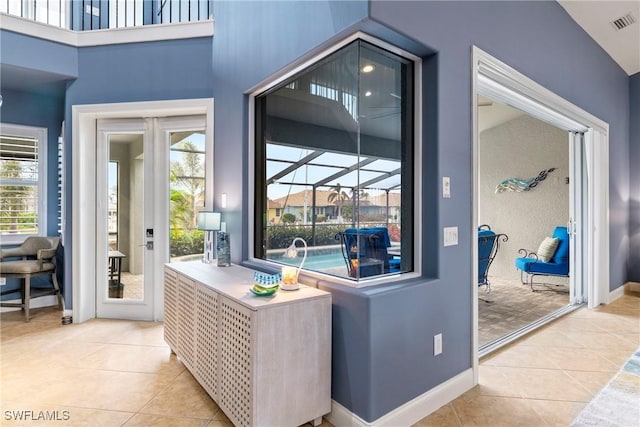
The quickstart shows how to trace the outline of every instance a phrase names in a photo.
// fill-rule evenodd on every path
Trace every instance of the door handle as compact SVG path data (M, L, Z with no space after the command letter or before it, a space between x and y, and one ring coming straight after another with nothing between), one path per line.
M147 241L146 244L138 245L138 247L146 247L146 249L151 250L155 249L154 248L154 242L152 241Z

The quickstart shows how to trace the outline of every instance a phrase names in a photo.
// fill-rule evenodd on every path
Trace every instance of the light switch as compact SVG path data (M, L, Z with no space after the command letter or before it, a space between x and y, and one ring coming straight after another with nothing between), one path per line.
M458 227L445 227L444 230L444 246L450 246L457 245L458 243Z
M451 177L443 177L442 180L442 197L445 198L449 198L451 197L450 178Z

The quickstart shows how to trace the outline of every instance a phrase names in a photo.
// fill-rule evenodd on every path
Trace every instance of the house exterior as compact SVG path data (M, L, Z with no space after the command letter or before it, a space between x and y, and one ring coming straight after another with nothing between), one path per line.
M234 263L248 262L251 244L248 240L253 167L246 158L251 136L247 121L248 102L246 94L270 77L360 30L412 53L422 60L421 151L419 162L422 185L418 221L423 263L420 277L389 285L352 289L328 280L317 280L317 286L333 294L333 346L332 398L339 409L371 424L422 396L438 395L437 387L465 387L473 366L472 272L473 268L472 190L471 46L478 46L560 96L609 124L609 292L619 293L625 283L640 281L640 73L629 76L555 2L521 1L514 2L344 1L321 0L312 2L246 1L213 1L209 34L166 36L156 38L95 43L63 30L56 31L4 15L0 17L1 122L47 128L48 140L47 228L45 234L56 235L58 221L56 155L59 135L64 134L65 216L65 272L73 271L73 224L85 219L73 216L77 183L72 173L72 151L84 143L73 131L73 107L86 105L211 98L215 99L213 172L214 192L228 194L228 206L223 209L228 232L232 235L231 258ZM275 220L289 209L300 211L300 202L286 203L277 198L268 204L268 221ZM459 244L456 248L442 247L442 228L453 225L459 227ZM67 309L75 307L73 275L65 274L64 293ZM431 336L442 333L445 357L433 357ZM452 198L440 198L440 176L451 177ZM327 216L335 216L324 196L320 205ZM380 200L368 200L370 207L386 205Z

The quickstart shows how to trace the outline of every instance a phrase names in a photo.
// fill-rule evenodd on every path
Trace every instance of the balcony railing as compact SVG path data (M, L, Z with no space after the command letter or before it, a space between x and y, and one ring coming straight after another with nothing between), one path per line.
M213 12L213 0L0 0L0 12L6 13L46 24L68 29L79 31L141 26L145 25L200 21L210 19Z

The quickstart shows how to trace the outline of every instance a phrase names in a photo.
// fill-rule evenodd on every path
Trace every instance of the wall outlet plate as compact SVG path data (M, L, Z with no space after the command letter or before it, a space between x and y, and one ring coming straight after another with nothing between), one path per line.
M458 243L458 227L445 227L444 230L443 242L445 247L450 246L457 245Z
M434 336L434 356L436 356L442 354L443 349L442 342L442 333L435 335Z

